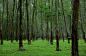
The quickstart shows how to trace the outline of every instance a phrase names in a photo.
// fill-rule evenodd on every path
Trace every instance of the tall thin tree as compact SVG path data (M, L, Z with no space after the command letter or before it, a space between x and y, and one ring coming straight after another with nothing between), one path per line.
M1 16L2 12L1 14L1 7L0 10L0 32L1 42L1 46L3 44L2 35L2 21Z
M59 34L58 29L58 20L59 16L58 13L58 9L59 5L56 5L60 3L59 2L58 0L55 0L55 4L56 14L56 51L61 51L59 48L59 39L58 32ZM58 2L58 3L57 4L57 2Z
M22 0L19 0L19 4L20 16L20 31L19 44L19 51L26 50L24 49L23 48L23 39L22 34L23 36L22 24Z
M53 40L52 31L52 27L53 15L53 0L52 0L51 5L51 36L50 43L53 44Z
M72 21L72 56L79 56L78 47L78 39L77 41L78 35L77 37L78 33L78 16L79 4L79 0L72 0L73 4L72 6L73 6Z
M27 19L27 34L28 32L27 36L28 40L28 44L31 44L30 36L28 35L30 35L29 30L29 20L28 9L28 0L26 0L26 7Z
M14 18L14 12L15 4L15 0L13 0L13 11L12 22L12 27L11 38L11 43L13 43L13 31L14 33L13 28L13 24L14 20L13 22Z
M8 6L8 0L6 2L6 7L7 11L6 9L7 13L7 41L9 41L9 36L8 25L8 19L9 15Z

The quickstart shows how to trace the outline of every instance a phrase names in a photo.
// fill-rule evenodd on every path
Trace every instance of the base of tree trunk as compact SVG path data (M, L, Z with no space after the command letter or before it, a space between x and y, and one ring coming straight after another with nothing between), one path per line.
M56 51L62 51L60 49L56 49Z
M68 43L70 43L70 40L68 40Z
M29 41L28 44L31 44L31 41Z
M36 40L38 40L38 37L36 37Z
M53 45L53 42L50 43Z
M3 43L4 42L1 42L1 46Z
M13 40L11 38L11 43L13 43Z
M22 46L18 48L20 49L17 51L21 51L26 50L22 48L24 47Z
M17 51L25 51L25 49L20 49Z
M86 44L86 40L85 38L85 42Z
M18 40L15 41L18 42Z

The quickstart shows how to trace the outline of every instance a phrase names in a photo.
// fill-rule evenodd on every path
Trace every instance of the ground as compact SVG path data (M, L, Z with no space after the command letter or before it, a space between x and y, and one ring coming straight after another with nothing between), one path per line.
M52 41L54 42L53 45L49 44L51 43L45 40L39 40L32 42L31 41L31 45L28 45L28 41L26 40L27 41L23 41L23 49L24 47L25 51L18 51L19 49L19 45L17 41L16 43L15 39L12 44L11 41L7 41L5 39L3 43L5 44L1 45L0 46L0 56L71 56L71 41L69 44L66 39L64 42L62 40L58 40L61 42L59 42L61 51L56 51L56 40ZM86 56L86 43L84 43L84 40L79 40L79 55L82 56Z

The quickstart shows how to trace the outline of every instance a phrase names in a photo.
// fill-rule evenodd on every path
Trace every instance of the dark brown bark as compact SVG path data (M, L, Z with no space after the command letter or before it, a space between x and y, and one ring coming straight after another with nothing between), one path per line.
M84 18L82 19L85 19L85 13L86 15L85 9L86 3L85 5L85 0L83 0L84 4ZM85 41L86 44L86 41L84 29L83 30L83 37ZM82 26L83 26L83 25L82 24Z
M28 9L28 0L26 0L26 7L27 19L27 34L28 32L27 36L28 40L28 44L31 44L30 36L28 35L30 35L29 32L29 20Z
M18 40L18 10L17 5L18 5L16 0L16 6L17 12L16 16L17 14L16 23L16 43Z
M72 56L79 56L78 47L78 39L77 41L78 37L78 16L79 4L79 0L74 0L73 3L73 8L72 21Z
M9 17L8 13L9 15L8 8L8 0L6 2L6 3L7 15L7 41L9 41L9 37L8 39L9 35L8 26L8 15Z
M23 39L22 34L23 36L22 24L22 0L19 0L19 5L20 9L19 7L20 13L20 31L19 44L19 51L26 50L24 49L23 48Z
M2 33L2 25L1 14L1 7L0 10L0 32L1 42L1 46L3 44Z
M13 11L12 22L12 30L11 35L12 33L11 38L11 43L13 43L13 26L14 14L15 2L15 0L13 0Z
M53 40L52 31L52 27L53 15L53 0L52 0L51 11L51 36L50 43L53 44Z
M58 26L58 21L59 17L58 14L59 2L58 0L56 0L55 0L55 4L56 14L56 26L57 24L56 29L56 51L61 51L59 48L59 37ZM56 2L58 1L58 3ZM58 6L56 5L58 4Z

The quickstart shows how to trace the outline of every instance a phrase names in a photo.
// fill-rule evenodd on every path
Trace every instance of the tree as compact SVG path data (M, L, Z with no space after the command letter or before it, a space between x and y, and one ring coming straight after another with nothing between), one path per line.
M42 31L42 37L41 37L43 41L43 20L42 20L42 14L44 14L42 12L43 7L41 7L41 31ZM41 4L42 4L42 0L41 0ZM42 5L41 6L42 6Z
M58 29L58 18L59 18L58 14L58 10L59 4L58 6L56 5L60 3L59 2L59 0L55 0L55 4L56 14L56 51L61 51L59 48L59 38L58 34L59 36L58 32L59 34ZM57 2L58 2L58 3L57 3Z
M0 32L1 42L1 46L3 44L2 35L2 25L1 14L1 7L0 10Z
M16 38L15 38L17 42L18 40L18 7L17 9L18 5L16 0L16 10L17 10L16 14L17 12L16 17L17 15L16 22Z
M23 36L22 24L22 0L19 0L19 4L20 16L20 31L19 44L19 51L26 50L24 49L23 48L23 42L22 44L23 39L22 34Z
M9 41L9 37L8 39L9 35L8 26L8 19L9 15L8 6L8 0L6 2L6 3L7 15L7 41Z
M53 40L52 31L52 27L53 15L53 0L52 1L51 5L52 3L51 8L51 36L50 43L53 44Z
M31 44L30 36L28 35L30 34L29 31L29 20L28 9L28 0L26 0L26 7L27 19L27 34L28 32L27 36L28 40L28 44Z
M34 24L34 19L35 7L35 0L32 2L34 2L33 6L33 10L32 19L32 36L34 42L35 39L35 35Z
M11 38L11 43L13 43L13 31L14 33L13 28L14 16L14 12L15 4L15 0L13 0L13 11L12 22L12 27Z
M78 47L78 39L77 41L78 35L77 37L78 33L78 16L79 4L79 0L72 0L73 4L73 8L72 19L72 56L79 56Z

